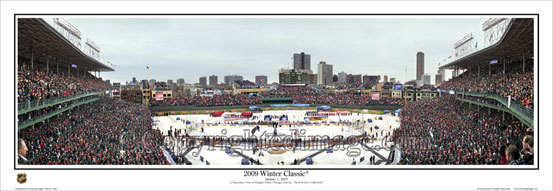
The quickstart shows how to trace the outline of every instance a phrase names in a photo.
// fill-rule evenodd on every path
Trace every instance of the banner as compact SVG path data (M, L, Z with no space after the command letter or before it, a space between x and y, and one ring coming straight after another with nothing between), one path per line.
M161 92L159 92L155 94L155 100L157 101L161 101L165 98L163 98L163 93Z
M370 93L371 99L372 100L380 100L380 92L372 92Z
M322 116L320 117L304 117L304 120L307 121L322 121L327 119L329 117Z
M506 107L510 108L511 102L511 97L509 94L508 99L508 106Z
M402 90L402 84L394 84L393 87L394 90Z
M270 107L308 107L311 105L309 104L270 104Z

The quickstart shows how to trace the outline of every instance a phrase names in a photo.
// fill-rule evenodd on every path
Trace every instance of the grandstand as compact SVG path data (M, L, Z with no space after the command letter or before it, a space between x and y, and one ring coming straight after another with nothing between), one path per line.
M463 95L469 95L478 97L495 99L500 102L508 108L505 112L511 113L524 122L527 126L532 127L533 123L534 114L533 110L534 106L534 66L533 62L534 58L534 19L517 19L511 20L504 34L498 42L472 54L461 58L441 67L441 69L466 70L463 74L448 81L439 87L448 90L455 90L456 94ZM499 64L493 64L496 60Z
M393 139L400 151L401 159L399 164L412 165L507 165L534 164L533 148L528 147L528 140L533 140L534 127L534 62L534 20L522 18L510 19L503 36L494 44L440 67L440 69L454 69L454 74L454 78L440 85L441 97L428 100L420 100L406 104L401 112L402 118L401 127L393 131ZM460 76L455 76L460 70L464 71Z
M76 43L75 38L69 38L65 36L44 20L39 18L18 18L17 23L17 62L17 126L18 131L17 135L26 146L26 150L18 150L18 163L24 165L34 164L39 165L102 164L163 164L168 163L160 149L162 137L159 131L151 131L151 114L147 108L138 104L132 104L106 96L105 91L113 89L111 85L100 78L100 73L115 70L83 52L80 41ZM149 132L145 144L140 144L136 142L128 142L124 145L117 141L122 131L141 133Z

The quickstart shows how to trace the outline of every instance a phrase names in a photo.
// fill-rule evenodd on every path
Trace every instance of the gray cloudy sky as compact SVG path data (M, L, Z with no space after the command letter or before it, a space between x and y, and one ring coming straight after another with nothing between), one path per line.
M197 83L200 76L218 75L221 83L224 75L235 74L242 75L246 79L254 81L255 75L267 75L269 82L278 81L278 69L292 66L291 59L293 53L305 52L311 55L311 68L315 73L320 60L333 65L334 74L343 71L347 73L387 75L405 82L405 69L407 65L407 80L414 79L416 71L416 54L419 50L425 53L425 73L432 75L432 83L437 72L438 63L449 56L455 57L453 44L471 31L481 49L483 35L481 24L487 18L456 18L452 17L434 18L413 17L395 18L346 18L342 17L328 18L194 18L187 17L167 18L153 17L147 18L124 18L120 17L106 18L65 18L82 32L84 37L93 40L101 49L101 61L116 64L115 72L106 72L101 74L104 79L124 83L135 76L138 80L146 78L146 66L150 67L148 79L162 80L184 78L187 83ZM446 77L450 77L452 73L448 71Z

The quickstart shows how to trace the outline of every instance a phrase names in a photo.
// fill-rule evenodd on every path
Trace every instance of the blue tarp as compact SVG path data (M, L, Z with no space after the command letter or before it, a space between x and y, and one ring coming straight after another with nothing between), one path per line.
M249 107L249 109L250 111L254 111L258 110L262 111L262 107L258 106L253 106Z
M177 121L180 120L180 117L177 117L176 119Z
M250 164L248 160L249 159L243 158L241 162L242 165L249 165Z
M388 110L384 110L384 114L390 113L390 111Z
M377 126L373 127L376 129L379 129L379 127Z
M356 165L356 161L353 161L351 165Z
M316 110L317 108L317 110L330 111L331 107L329 106L323 105L325 106L317 106Z
M364 156L360 158L360 162L362 162L366 159L365 158Z
M327 153L333 153L333 148L331 147L327 149Z
M372 119L368 119L368 122L371 123L373 122Z
M307 157L309 158L306 158L306 164L308 165L312 165L313 163L313 161L311 157Z

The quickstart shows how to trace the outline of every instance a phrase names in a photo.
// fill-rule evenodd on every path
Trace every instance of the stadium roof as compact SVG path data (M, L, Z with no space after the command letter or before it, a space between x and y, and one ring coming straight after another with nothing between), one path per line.
M461 69L466 69L474 67L478 65L488 65L491 60L496 59L517 60L521 59L523 52L525 57L533 57L534 52L533 48L534 44L534 18L515 18L509 25L501 39L496 43L485 48L440 67L440 69L453 69L458 66Z
M18 25L17 37L18 47L18 54L21 55L26 56L31 54L31 47L33 47L33 54L36 59L42 60L46 60L46 56L53 58L57 58L61 59L61 62L69 62L72 64L78 64L78 67L91 71L114 71L114 69L87 55L69 41L43 19L39 18L19 18L17 23Z

